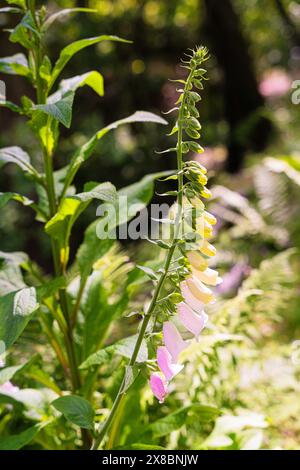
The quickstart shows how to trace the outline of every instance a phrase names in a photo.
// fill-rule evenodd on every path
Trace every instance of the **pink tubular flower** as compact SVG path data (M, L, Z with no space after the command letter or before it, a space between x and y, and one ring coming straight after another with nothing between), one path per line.
M199 314L195 313L192 308L185 304L186 303L181 302L177 307L178 309L178 313L180 320L184 326L187 330L194 334L194 336L198 337L207 322L208 318L207 314L204 311Z
M183 369L183 365L177 364L172 363L172 357L166 347L162 346L160 346L157 350L157 362L160 369L164 375L167 381L169 381Z
M164 378L158 373L152 373L150 377L150 386L152 391L154 395L159 401L159 403L163 403L165 398L168 393L167 386L167 384Z
M171 356L173 362L176 363L178 357L181 352L187 347L187 343L183 340L175 325L170 321L168 321L163 324L163 333L164 343L167 349Z
M185 303L186 303L194 310L198 313L202 312L204 306L203 302L200 302L193 294L190 290L185 280L180 285L181 293L184 298Z

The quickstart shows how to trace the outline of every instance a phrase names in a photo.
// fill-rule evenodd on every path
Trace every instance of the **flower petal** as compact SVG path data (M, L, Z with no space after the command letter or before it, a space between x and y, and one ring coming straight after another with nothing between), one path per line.
M183 365L177 364L172 363L172 357L168 350L165 346L160 346L157 350L157 362L160 369L164 375L167 381L169 381L183 369Z
M191 292L199 301L204 303L205 304L212 303L210 302L214 301L214 297L213 292L200 281L198 281L195 277L191 277L186 280L186 281L189 288Z
M159 403L163 403L165 398L168 393L167 384L164 378L158 373L152 373L150 377L150 386L152 391L154 395L159 401Z
M187 253L187 257L192 267L201 271L206 269L208 266L208 260L205 259L199 252L195 251L190 251Z
M204 306L203 302L201 302L193 295L188 286L185 280L180 285L182 296L183 296L186 303L198 313L201 313L204 307Z
M214 286L219 285L222 281L222 279L218 276L218 272L210 268L205 269L207 270L202 271L192 268L192 272L194 277L195 277L200 281L208 285Z
M207 322L208 318L207 314L204 311L199 314L195 313L191 307L182 302L182 303L178 304L177 309L178 307L178 313L180 320L187 330L194 334L197 338Z
M178 357L181 352L187 347L187 343L182 338L175 325L170 321L168 321L163 323L163 333L164 343L166 347L172 358L172 361L176 363Z

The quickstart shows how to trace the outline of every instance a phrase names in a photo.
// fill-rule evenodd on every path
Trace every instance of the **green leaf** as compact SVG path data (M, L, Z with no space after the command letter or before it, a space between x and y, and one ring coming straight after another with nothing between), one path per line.
M35 22L29 10L22 19L20 23L14 28L9 37L10 41L14 43L19 43L26 48L30 49L34 46L35 40L39 37L39 33L36 27Z
M99 366L109 362L114 355L119 355L126 358L130 359L133 353L134 349L137 339L137 335L134 335L127 338L121 340L117 342L98 351L90 356L81 364L80 369L87 369L96 365ZM137 358L137 362L142 363L148 361L148 352L147 345L145 340L143 340Z
M69 91L60 99L52 103L48 103L43 105L35 105L33 109L41 111L49 116L54 119L58 121L66 127L70 129L72 117L72 109L74 98L74 91Z
M25 55L21 53L19 53L9 57L1 57L0 60L0 72L8 74L30 77L31 75L30 68L29 70L27 59Z
M145 273L149 278L153 280L157 280L158 278L155 272L151 268L146 266L136 265L136 267Z
M136 365L132 366L128 365L125 368L125 373L123 386L121 392L122 393L126 393L131 386L135 381L140 371L138 367Z
M50 84L50 89L55 81L71 58L78 52L83 49L90 46L106 40L126 43L130 43L130 41L125 40L116 36L102 35L102 36L84 39L74 42L66 47L62 50L58 59L54 67L52 74L52 78Z
M33 201L24 196L21 195L17 193L8 192L6 193L0 193L0 209L6 205L10 200L14 200L21 203L26 206L29 205L33 204Z
M24 114L22 108L12 102L8 101L7 101L3 99L4 97L0 95L0 107L4 107L11 110L12 111L17 113L21 115L23 115Z
M40 423L33 426L24 431L19 434L7 436L0 437L0 451L7 450L18 450L30 443L33 440L40 430L48 424L48 422L44 423Z
M31 164L29 155L23 150L20 147L14 146L10 147L0 148L0 162L5 163L13 163L17 165L24 171L34 175L37 173L35 169Z
M151 432L155 438L162 437L168 435L172 432L179 429L186 424L188 418L189 412L193 412L193 420L197 419L198 422L207 422L212 420L216 418L221 412L216 408L208 406L197 404L188 406L184 407L152 423L146 430L146 432L151 431Z
M0 297L0 340L5 343L6 348L9 348L17 339L23 331L44 298L52 296L58 289L64 285L64 280L60 278L47 282L47 284L36 287L26 287L17 291L11 292L4 296Z
M26 0L6 0L8 4L13 4L17 5L23 9L27 8L26 7Z
M4 295L10 292L15 291L24 287L25 285L22 274L21 269L22 264L27 262L28 258L26 254L19 252L11 253L1 252L0 250L0 295Z
M26 287L16 292L12 292L0 298L0 340L5 343L6 348L10 347L20 335L26 326L35 310L39 307L36 294L36 289L33 287L30 288Z
M119 120L111 124L99 131L85 144L75 153L70 163L68 173L66 178L65 189L71 183L78 170L83 162L87 160L92 154L99 140L110 131L116 129L121 125L139 122L149 122L161 124L167 124L167 122L159 116L149 112L143 111L137 111L129 117Z
M52 404L55 408L65 416L65 418L74 424L82 428L93 429L94 425L94 411L91 405L88 401L81 397L73 395L69 395L67 396L61 397L53 401Z
M92 199L97 199L109 202L114 203L117 197L117 193L115 187L109 182L99 184L95 183L89 183L84 187L89 190L82 193L75 194L74 196L69 196L64 199L58 211L48 222L45 227L45 232L64 243L68 238L72 226L82 211L87 207L88 203L92 201Z
M93 264L110 249L113 244L114 240L108 238L102 239L98 238L97 234L104 230L104 228L109 222L111 230L115 228L114 222L118 225L125 223L132 218L149 203L153 195L154 189L154 181L159 178L169 174L172 172L162 172L145 176L141 181L126 187L118 191L118 196L127 196L127 205L125 198L121 198L116 205L117 220L103 220L93 222L86 230L83 242L76 255L82 277L85 278L90 274ZM130 214L127 208L131 208ZM132 209L134 205L134 212Z
M98 11L94 9L80 7L72 8L63 9L55 13L48 17L43 26L43 31L46 31L55 21L60 19L73 13L81 12L90 13L94 13Z
M49 97L47 101L48 103L52 103L62 99L66 93L71 91L74 92L79 88L84 86L88 86L94 90L99 96L104 96L104 83L103 76L97 71L91 71L82 75L78 75L68 79L62 80L59 86L58 91Z
M166 120L159 116L150 112L144 111L137 111L126 118L116 121L112 123L98 132L97 135L98 140L104 136L108 132L117 128L121 125L139 122L148 122L166 125L169 123Z

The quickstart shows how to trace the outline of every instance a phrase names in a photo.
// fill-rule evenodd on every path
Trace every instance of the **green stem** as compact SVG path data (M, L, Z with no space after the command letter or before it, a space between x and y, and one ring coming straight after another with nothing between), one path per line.
M183 168L182 153L183 123L183 117L185 101L185 93L189 88L192 76L194 71L192 68L185 85L185 89L182 102L180 108L178 118L178 129L177 152L177 167L179 172L178 181L178 211L176 219L176 228L173 237L171 246L166 257L164 267L155 289L151 302L145 315L140 329L133 353L129 362L129 366L134 366L151 317L155 309L157 301L167 276L172 259L177 245L177 241L181 225L183 196L183 181L182 166ZM123 392L125 383L125 375L120 387L108 417L101 428L99 434L95 439L91 450L97 450L113 422L117 418L119 409L125 397L125 393Z
M67 328L62 331L64 339L69 365L73 392L78 391L81 387L81 379L78 367L69 314L67 297L65 289L60 289L59 294L59 299L62 312L66 321ZM54 216L57 210L57 204L54 181L52 157L48 150L48 141L43 146L43 152L46 188L48 199L50 217ZM43 82L39 72L42 61L42 45L41 41L32 52L35 62L36 81L37 103L42 104L46 103L47 99L47 94L44 89ZM55 276L66 276L60 260L59 246L55 240L51 237L51 243ZM37 29L41 29L39 23L35 9L35 0L29 0L28 5ZM89 434L85 429L81 429L81 433L85 448L89 448L91 441ZM48 118L46 135L48 135L51 122Z

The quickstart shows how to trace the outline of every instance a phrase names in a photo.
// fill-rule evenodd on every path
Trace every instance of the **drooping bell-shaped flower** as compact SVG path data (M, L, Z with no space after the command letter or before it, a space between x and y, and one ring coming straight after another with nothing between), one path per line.
M197 251L190 251L187 253L187 257L192 267L201 271L206 269L208 266L208 260L207 260Z
M180 285L181 293L184 298L185 303L186 303L194 310L198 313L201 313L204 307L204 303L199 301L199 299L195 297L189 288L186 281L182 281Z
M201 302L205 304L211 303L214 299L214 297L213 292L200 281L198 281L195 277L191 277L186 280L188 287L193 295Z
M181 322L187 330L191 332L194 336L198 337L207 322L208 318L207 314L203 311L198 315L192 308L182 302L177 306L178 310L178 315Z
M160 369L164 375L167 381L169 381L183 369L183 365L178 364L174 364L172 361L172 357L168 350L165 346L160 346L157 350L157 362Z
M204 217L207 222L211 225L215 225L217 222L217 220L215 216L207 211L204 211Z
M155 372L157 373L152 373L150 377L150 386L152 391L154 395L159 401L159 403L163 403L166 396L168 394L167 383L162 374Z
M196 269L192 268L192 272L194 277L198 279L200 281L208 285L213 286L219 285L222 281L222 280L221 276L220 278L217 271L210 268L206 268L204 271L200 271Z
M176 363L179 355L187 346L187 342L183 340L179 332L176 327L171 321L168 321L163 323L163 333L164 343L167 349L171 356L173 362Z
M202 254L203 253L205 255L210 257L215 256L216 252L216 248L206 240L204 240L199 248Z

